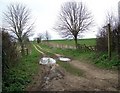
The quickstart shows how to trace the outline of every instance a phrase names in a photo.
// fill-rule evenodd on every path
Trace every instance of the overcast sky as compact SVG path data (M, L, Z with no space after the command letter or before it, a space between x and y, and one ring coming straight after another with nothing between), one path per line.
M9 5L9 4L14 2L15 3L21 3L27 5L28 8L31 9L32 17L32 19L35 23L35 27L34 31L35 33L34 37L37 36L38 33L42 33L46 31L49 31L47 32L51 33L52 39L57 39L61 37L53 30L53 26L54 27L58 17L57 17L59 14L61 5L63 2L72 1L72 0L0 0L0 25L2 25L2 21L3 15L2 15L3 13L2 12L6 11L6 6ZM118 4L119 0L73 0L79 2L81 1L84 2L87 6L87 7L92 13L94 19L95 25L90 31L84 33L84 38L93 38L95 37L97 32L97 28L101 26L104 23L107 11L113 10L111 11L115 13L116 14L117 14Z

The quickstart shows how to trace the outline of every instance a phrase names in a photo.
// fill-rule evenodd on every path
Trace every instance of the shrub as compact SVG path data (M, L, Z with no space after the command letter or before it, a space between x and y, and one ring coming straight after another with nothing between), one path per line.
M3 64L3 67L5 65L9 66L13 66L17 60L18 59L18 55L17 46L15 41L12 37L12 36L9 35L9 33L2 31L2 42L3 40L2 45L2 54L3 62L2 60Z
M6 33L4 29L2 29L2 69L3 81L7 79L8 78L4 75L8 73L6 72L10 70L10 68L12 68L18 61L18 57L19 59L18 55L16 43L15 40L11 37L13 36L9 36L11 35L7 32Z

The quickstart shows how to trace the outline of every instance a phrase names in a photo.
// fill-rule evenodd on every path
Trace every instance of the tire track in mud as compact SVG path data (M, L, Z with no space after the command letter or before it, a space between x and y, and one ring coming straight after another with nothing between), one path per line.
M44 52L40 51L37 47L38 46L33 45L36 50L43 55L44 55Z

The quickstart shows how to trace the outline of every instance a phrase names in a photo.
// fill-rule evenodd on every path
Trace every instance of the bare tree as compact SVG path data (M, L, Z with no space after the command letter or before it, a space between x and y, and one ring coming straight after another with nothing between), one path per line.
M8 28L13 34L14 32L14 35L20 44L21 48L22 55L24 55L24 42L26 39L27 36L28 38L31 34L31 32L33 28L33 24L29 24L30 22L30 11L31 10L27 9L27 7L21 4L11 4L7 7L7 11L3 14L5 15L5 20L8 25L9 28Z
M87 9L85 5L81 2L66 2L66 4L65 2L61 8L61 12L59 16L58 25L57 23L57 28L54 28L58 31L59 29L59 31L63 36L64 37L70 38L73 37L75 41L76 49L77 47L77 43L78 45L77 40L79 36L80 38L80 33L81 33L86 30L88 30L90 26L93 22L93 19L90 12Z
M106 15L105 25L106 24L110 24L111 26L111 28L112 30L116 28L118 24L118 17L114 15L116 14L111 11L111 12L108 11Z
M38 34L36 40L37 38L37 43L41 43L42 39L44 39L43 35L44 34L40 33Z
M49 41L51 37L49 33L48 32L47 30L45 33L45 38L47 42Z

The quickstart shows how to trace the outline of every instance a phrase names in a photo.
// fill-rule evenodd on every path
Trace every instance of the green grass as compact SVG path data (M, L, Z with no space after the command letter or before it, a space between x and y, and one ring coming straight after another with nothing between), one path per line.
M55 54L51 52L47 52L49 51L48 48L50 47L45 46L45 49L44 47L43 49L44 45L42 45L42 49L40 48L41 46L40 44L40 47L36 46L38 49L44 53L45 53L46 57L48 54L49 57L53 57L54 55ZM39 45L35 43L33 43L36 45Z
M94 52L93 56L91 56L91 58L93 61L92 62L98 67L108 69L117 69L118 66L120 66L120 60L117 59L116 53L114 53L113 51L111 60L109 60L106 52L101 52L103 53L97 53L97 56Z
M53 48L49 46L42 44L39 45L44 49L42 50L46 50L49 51L53 53L57 53L71 58L78 59L78 60L83 58L84 59L89 57L95 52L87 51L89 52L84 52L79 50L73 49L65 49L57 48Z
M83 74L83 72L79 69L73 66L68 62L64 62L58 61L57 63L62 67L68 72L74 75L78 76L82 76Z
M77 68L76 68L69 63L70 62L65 62L57 61L58 64L62 67L68 72L72 74L77 76L81 76L83 74L81 70ZM54 53L56 53L56 51L53 51L51 50L52 48L48 46L44 45L39 45L44 49L40 51L42 51L46 54L50 56L50 57L54 57ZM62 49L57 49L59 50L58 53L61 53L59 52L63 53L67 53L68 52L64 52L60 50ZM45 52L48 51L51 51L49 52ZM68 54L69 54L70 53L68 53ZM45 51L45 50L46 50L46 51Z
M99 52L96 53L92 51L83 52L83 51L72 49L68 49L54 48L50 47L46 45L41 44L41 46L43 49L51 51L51 52L60 54L66 56L67 57L71 57L69 58L80 60L81 62L84 61L82 62L87 62L96 66L103 69L117 69L117 66L120 65L120 60L117 60L116 52L115 54L113 51L112 55L112 59L110 60L108 60L107 53L103 52L105 53L97 53Z
M96 39L94 38L90 39L78 39L78 43L83 45L84 44L88 46L95 46L96 44ZM74 46L75 44L74 40L51 40L48 42L51 42L57 44L71 45Z
M38 68L39 64L38 63L40 55L41 57L40 53L37 52L33 46L31 46L32 50L31 54L27 56L22 57L19 63L17 64L13 67L11 67L7 73L5 78L3 79L6 81L3 81L3 91L7 92L14 91L23 91L27 85L27 84L31 82L33 75L37 73L38 72Z

